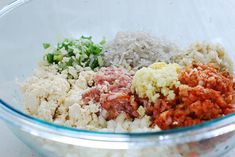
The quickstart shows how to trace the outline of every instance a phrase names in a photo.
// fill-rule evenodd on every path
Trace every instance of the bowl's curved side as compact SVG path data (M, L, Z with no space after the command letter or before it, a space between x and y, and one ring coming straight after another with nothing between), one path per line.
M145 148L155 146L161 146L174 145L200 141L216 137L223 135L235 133L235 128L234 115L232 114L225 117L190 127L183 128L157 132L137 133L118 133L100 132L84 130L74 128L70 128L46 122L36 118L32 117L21 112L13 108L0 99L0 108L1 116L6 122L15 127L34 136L36 136L61 143L69 144L78 146L94 148L113 149ZM116 147L117 144L120 147Z

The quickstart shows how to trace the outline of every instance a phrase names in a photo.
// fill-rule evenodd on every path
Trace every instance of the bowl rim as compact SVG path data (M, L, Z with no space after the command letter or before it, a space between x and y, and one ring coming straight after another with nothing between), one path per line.
M40 137L46 139L62 143L70 144L78 146L97 148L110 149L121 149L138 148L142 148L154 146L170 145L181 144L189 142L194 142L211 138L219 136L225 134L229 133L235 130L235 123L234 121L235 113L234 113L196 125L191 126L187 127L168 130L159 131L151 132L118 133L108 132L94 131L75 128L68 127L49 122L33 117L22 112L16 109L10 105L0 98L0 117L11 126L14 126L32 135ZM120 147L115 147L118 145Z
M231 131L235 130L235 121L234 123L235 112L228 115L215 119L199 124L187 127L167 130L151 132L144 132L118 133L108 132L94 131L75 128L68 127L44 121L26 114L16 109L6 102L0 98L0 109L3 113L0 117L9 123L19 127L23 130L28 132L33 135L38 136L52 140L65 143L74 144L81 146L93 147L98 148L106 148L115 149L110 143L121 144L125 144L116 149L126 149L134 144L138 143L136 146L144 147L142 143L146 146L155 146L159 144L168 144L183 143L193 141L197 141L214 137L231 132ZM0 10L0 18L7 14L13 10L33 0L16 0L16 1L6 6ZM81 144L79 140L76 142L71 139L81 139L87 141L93 141L97 143L93 146L90 146L90 143L85 144ZM99 145L102 140L107 145ZM66 141L64 138L68 136L70 141ZM64 137L63 139L59 138L57 139L54 137ZM149 145L145 144L149 142Z

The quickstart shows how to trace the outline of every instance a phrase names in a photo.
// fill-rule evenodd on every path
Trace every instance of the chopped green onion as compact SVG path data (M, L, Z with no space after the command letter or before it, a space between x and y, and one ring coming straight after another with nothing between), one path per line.
M46 60L51 64L58 64L58 71L61 71L60 72L70 66L73 66L78 65L82 67L89 67L93 69L100 67L103 65L102 53L103 45L105 44L105 40L103 40L99 43L97 44L92 41L92 37L81 36L81 38L73 40L69 39L64 39L64 41L57 44L57 46L53 51L52 49L52 53L48 53L46 56ZM47 43L42 44L46 50L51 45Z
M50 62L52 65L53 62L54 54L48 53L46 57L49 64Z
M72 66L74 61L71 57L68 62L66 62L67 67L68 66Z
M50 44L48 43L43 43L43 48L46 49L50 47Z
M83 39L91 40L92 38L92 36L87 37L83 36L80 37Z
M53 61L57 63L61 61L62 61L63 57L62 54L58 53L56 54L54 54L53 59Z

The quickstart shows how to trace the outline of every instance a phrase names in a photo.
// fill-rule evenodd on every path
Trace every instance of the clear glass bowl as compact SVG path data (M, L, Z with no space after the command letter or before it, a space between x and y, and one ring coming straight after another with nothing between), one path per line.
M60 126L42 121L24 114L21 104L21 96L18 87L17 82L24 79L31 74L37 63L43 56L41 44L46 41L54 43L60 39L67 37L78 37L82 35L93 35L97 41L104 37L108 40L113 38L118 31L143 31L151 33L156 36L166 38L176 42L183 46L197 40L214 42L218 42L222 44L230 55L233 60L235 60L235 42L234 38L235 34L235 21L233 18L235 15L234 9L235 5L234 1L200 0L194 0L190 1L186 0L175 1L167 0L95 0L72 0L68 1L62 0L19 0L0 10L0 56L1 60L0 65L0 116L14 133L26 144L31 148L43 156L50 157L153 157L159 156L164 157L219 157L227 152L235 146L235 114L231 114L218 119L194 126L185 128L149 133L118 133L120 134L98 132L82 130Z

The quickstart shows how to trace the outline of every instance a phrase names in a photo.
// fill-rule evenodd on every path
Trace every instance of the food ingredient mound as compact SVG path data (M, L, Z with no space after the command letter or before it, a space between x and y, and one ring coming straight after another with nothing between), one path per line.
M164 62L159 62L153 64L148 67L145 67L137 71L134 76L132 84L132 91L136 93L140 98L145 98L147 97L150 101L155 102L160 96L161 95L166 96L168 100L173 100L175 96L174 90L173 89L174 87L178 87L180 84L178 80L178 72L179 74L181 67L177 64L167 64Z
M49 43L44 43L43 46L46 50L45 60L50 64L57 64L58 66L57 68L60 72L69 67L77 65L83 67L89 67L92 69L94 69L103 65L103 60L101 56L102 54L103 45L106 44L104 40L99 43L100 44L96 44L92 41L92 37L88 37L82 36L78 39L65 39L62 43L58 43L57 47L53 48Z
M173 57L174 62L178 63L181 65L189 65L193 63L199 63L203 64L214 63L215 65L216 66L224 70L226 70L230 72L231 74L233 71L233 64L231 60L225 52L224 48L221 45L217 44L212 44L204 42L196 42L190 46L182 53Z
M107 115L105 118L109 120L109 119L113 119L117 117L120 113L125 112L128 117L137 117L140 115L137 111L138 107L136 101L135 103L134 98L131 94L130 88L133 76L124 69L122 68L108 67L106 68L101 68L96 74L94 79L95 83L95 87L92 88L83 94L83 98L85 102L87 102L91 101L100 103L102 108L103 108L107 111Z
M235 109L233 105L235 96L233 79L232 75L227 72L215 68L214 64L193 64L192 66L188 66L182 69L179 76L179 80L181 84L178 91L177 98L178 104L163 112L158 116L156 118L154 122L162 129L166 129L175 128L194 125L199 123L220 117L235 111Z
M174 56L180 52L176 45L170 42L158 39L154 37L147 33L141 32L118 32L114 40L107 45L104 49L104 59L106 63L107 66L114 65L118 66L119 65L125 66L126 67L130 66L136 68L148 66L153 63L157 61L172 62L172 60L173 56Z

